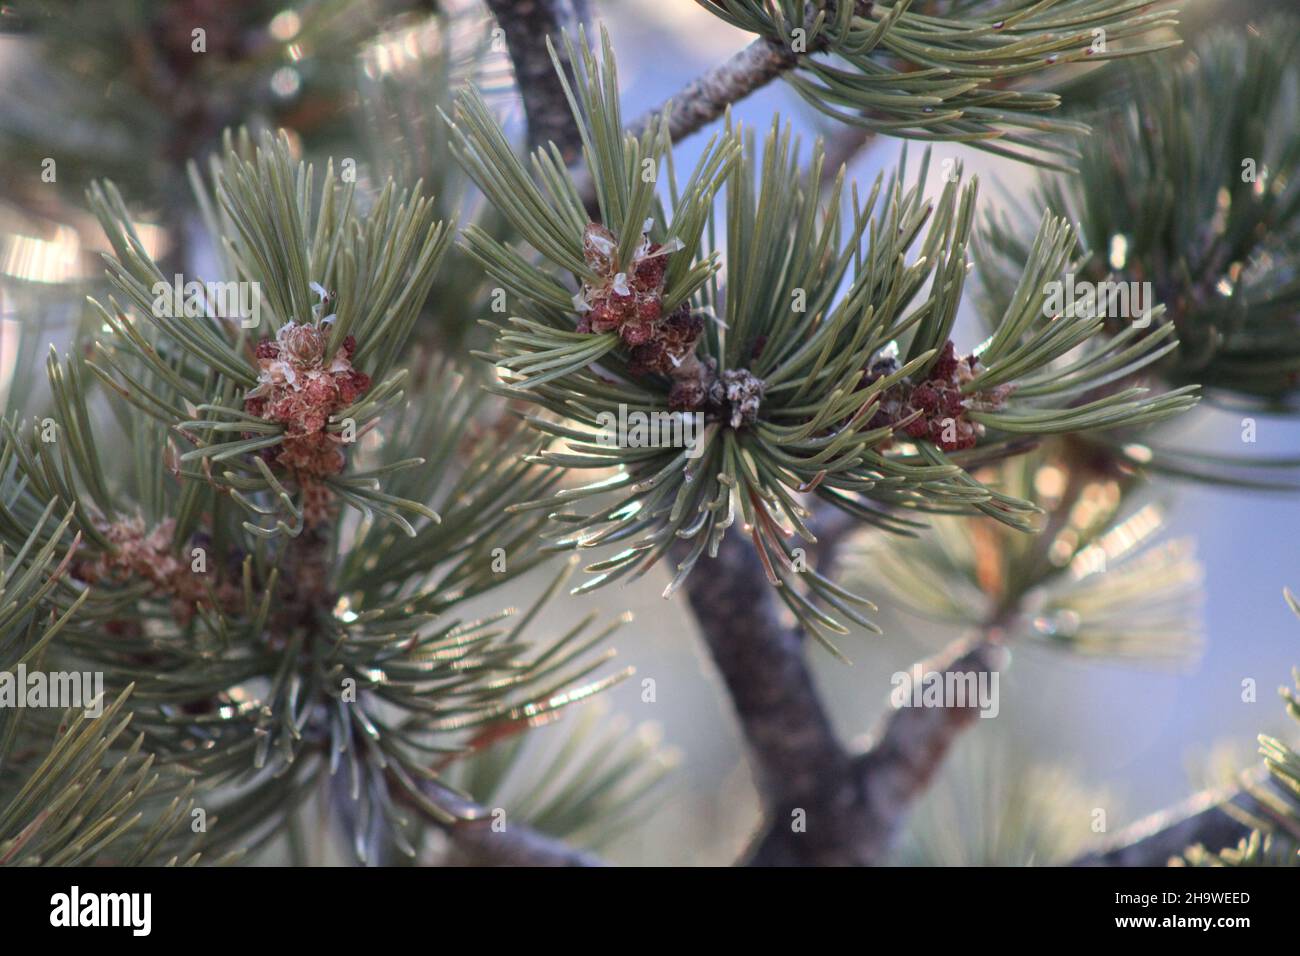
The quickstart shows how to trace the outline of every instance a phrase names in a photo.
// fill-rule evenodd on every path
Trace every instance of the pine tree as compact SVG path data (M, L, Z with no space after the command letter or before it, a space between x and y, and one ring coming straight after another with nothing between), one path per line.
M652 574L691 611L742 725L765 817L739 861L756 865L909 862L1296 864L1300 760L1282 739L1260 737L1264 762L1210 808L1094 847L1061 834L1086 801L1041 801L1058 771L1003 762L965 775L954 801L1033 807L1016 821L959 823L932 798L902 834L943 760L979 713L971 700L890 710L864 750L838 738L808 668L813 655L850 659L884 605L952 623L971 635L915 668L913 694L926 674L976 684L1005 668L1011 647L1159 661L1196 653L1199 569L1189 545L1154 541L1163 521L1150 490L1179 479L1294 492L1296 461L1214 456L1168 437L1205 396L1262 413L1294 413L1300 378L1295 336L1299 215L1296 20L1205 33L1187 53L1165 5L1139 0L872 3L865 0L699 0L704 10L756 38L656 111L625 121L614 45L580 0L487 0L492 19L472 4L132 4L78 36L81 3L6 7L37 82L70 120L45 131L30 122L30 87L0 99L1 154L16 205L37 216L41 170L58 169L52 216L99 224L104 274L41 286L40 264L10 271L7 287L22 326L0 426L0 674L86 677L82 701L39 700L16 678L0 705L0 862L8 864L318 861L587 865L670 789L672 754L649 729L602 723L599 695L633 673L638 636L630 628L618 662L607 644L627 616L592 612L592 591ZM732 118L730 106L779 77L836 125L830 140L805 143L782 116L757 131ZM957 143L1023 165L1039 183L1012 212L985 213L975 178L940 150ZM867 184L852 183L844 162L875 136L909 140L898 165ZM674 161L678 141L701 130L709 137L692 169ZM523 612L509 608L532 573L551 583ZM1220 134L1208 140L1187 116L1214 115ZM968 341L958 311L978 312L980 333ZM521 102L524 144L504 116Z

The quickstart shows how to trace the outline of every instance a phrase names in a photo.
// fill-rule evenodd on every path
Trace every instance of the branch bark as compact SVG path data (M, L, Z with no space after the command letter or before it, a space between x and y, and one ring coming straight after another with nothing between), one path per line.
M801 55L774 38L760 37L727 60L703 74L657 108L646 112L628 128L638 136L672 103L669 130L674 144L722 116L728 106L745 98L796 66ZM804 28L811 33L821 8L806 7ZM860 16L868 15L872 5L869 0L851 0ZM817 52L824 49L824 42L820 37L807 52ZM831 3L825 11L830 19L835 19L835 4ZM863 142L871 135L864 131Z
M865 799L872 838L871 857L882 863L901 832L910 810L927 789L958 738L977 720L980 712L976 701L968 700L966 706L921 707L907 706L894 709L881 721L867 750L855 760L854 768ZM1000 642L1000 634L995 628L975 639L956 642L935 657L913 665L908 685L900 689L910 695L911 681L932 674L942 674L946 686L948 675L978 675L998 673L1005 664L1006 651Z
M521 96L527 121L529 150L533 150L554 141L566 163L573 164L581 156L581 141L559 78L545 41L550 37L567 76L572 80L572 68L560 39L560 32L566 29L576 43L578 27L588 21L588 0L485 0L502 30L515 73L516 85Z
M367 760L365 767L376 775L368 781L377 804L396 803L412 811L446 834L453 856L448 864L469 866L594 867L607 865L598 856L577 848L560 839L506 817L494 817L494 808L487 808L435 778L413 778L406 773L398 773L391 765L380 768ZM369 829L358 838L360 818L349 792L346 773L336 774L330 783L339 810L339 818L345 838L364 848L363 858L373 865L389 865L397 858L398 851L383 814L374 812ZM496 828L499 819L503 826Z
M1244 775L1242 787L1203 791L1178 804L1148 816L1122 831L1105 847L1082 855L1071 862L1070 866L1165 866L1171 857L1178 856L1193 845L1201 844L1213 852L1232 847L1251 832L1251 826L1242 818L1243 813L1267 821L1270 817L1269 808L1252 794L1253 790L1273 786L1266 768L1262 766Z
M885 863L907 815L962 732L978 717L978 707L904 707L893 710L883 721L867 751L855 756L842 746L823 707L805 659L805 642L798 630L784 622L781 607L766 580L760 559L740 535L725 538L716 559L702 563L686 582L687 596L704 640L731 697L754 764L768 820L745 856L747 865L879 865ZM934 658L913 666L922 673L976 674L997 671L1004 663L1000 624L989 628L979 639L959 641Z
M753 760L757 783L772 823L750 860L755 865L847 865L871 862L860 857L861 802L852 770L852 758L839 743L804 659L804 643L798 631L786 624L755 549L737 533L725 537L715 560L702 562L685 582L686 593L704 640L729 693ZM793 825L797 812L806 827L801 833Z
M498 867L503 866L553 867L599 867L607 865L594 855L575 848L561 840L519 824L510 824L506 831L493 831L490 819L466 821L447 829L448 835L459 856L469 865Z
M885 716L866 751L852 758L847 766L835 766L840 790L854 797L839 825L844 827L846 848L851 858L843 861L864 865L885 865L911 808L926 789L959 736L978 718L978 708L973 704L961 707L899 707ZM1005 651L994 638L958 641L936 657L913 665L912 672L946 674L994 673L1003 666ZM750 861L752 865L787 865L795 862L801 835L789 832L789 823L777 817L758 841Z
M727 60L695 79L671 99L672 108L669 127L672 142L676 143L720 117L731 104L741 100L795 66L798 56L775 40L760 37ZM639 136L662 114L668 101L644 114L629 126L629 131Z
M452 823L436 820L448 838L461 863L474 866L597 867L606 865L598 856L571 846L564 841L507 818L503 829L495 830L491 811L433 781L420 781L419 786L424 797L446 811L460 818Z

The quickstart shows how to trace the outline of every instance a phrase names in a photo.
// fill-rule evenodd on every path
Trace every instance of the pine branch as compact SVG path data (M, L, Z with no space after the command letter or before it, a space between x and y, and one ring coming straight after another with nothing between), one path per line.
M1071 156L1069 148L1043 137L1041 133L1080 134L1086 127L1040 117L1058 106L1061 98L1050 91L1017 89L1017 79L1071 62L1090 62L1151 52L1177 43L1162 32L1176 24L1171 14L1147 11L1153 1L1045 5L1029 0L942 19L911 11L908 4L877 5L867 0L815 0L775 4L760 0L697 0L705 9L734 26L760 36L750 46L697 79L672 98L671 134L674 143L719 117L731 105L780 76L791 74L790 83L813 107L840 122L918 139L959 139L981 149L1051 168L1068 169L1050 155ZM647 129L667 105L645 115L633 130ZM1106 38L1134 42L1108 47Z
M694 80L670 99L644 114L631 124L628 130L638 136L647 129L671 106L669 132L672 142L676 143L724 115L728 108L796 67L800 56L790 43L773 37L761 36L743 49ZM816 4L809 4L803 28L812 34L818 21ZM851 6L859 12L872 7L870 0L852 0ZM821 49L825 44L825 37L813 39L813 49ZM832 0L831 7L838 7L838 0ZM835 164L826 167L833 171L839 167Z
M558 38L563 30L576 37L578 27L588 20L587 0L485 0L503 32L527 120L529 150L544 148L548 142L554 142L566 162L571 164L580 158L582 143L572 119L564 89L547 44L548 37ZM565 45L554 42L555 54L567 75L572 76L572 66Z
M798 57L790 50L775 40L759 38L740 51L694 80L672 98L645 112L627 126L627 133L639 139L649 130L656 129L666 114L669 142L677 143L723 116L732 104L740 101L794 67ZM843 138L845 155L836 157L834 162L828 161L825 168L833 172L874 134L868 130L851 127ZM587 170L581 170L578 187L584 205L591 210L596 210L595 185Z
M1253 831L1246 814L1260 816L1265 807L1252 791L1267 786L1268 771L1264 766L1244 775L1242 787L1203 791L1173 806L1157 812L1123 830L1104 848L1087 853L1070 862L1070 866L1163 866L1192 846L1199 844L1212 851L1234 846Z
M749 865L845 864L883 865L911 808L927 788L955 741L979 714L975 707L905 707L894 710L883 722L867 751L848 760L837 742L833 744L833 757L818 756L819 766L814 767L815 786L803 786L800 794L787 796L751 853ZM913 666L922 673L988 673L1001 667L1003 652L992 628L977 640L957 642L938 656ZM818 820L807 806L807 832L798 832L789 825L789 813L801 805L796 801L807 793L816 793L833 815ZM827 828L827 837L839 839L833 851L815 842L819 828ZM735 639L742 648L749 642L744 632ZM789 768L795 762L786 757L778 766ZM797 739L790 744L802 755Z
M854 766L869 809L869 831L873 834L874 858L882 863L916 801L924 794L958 737L976 721L980 711L973 705L964 707L901 707L893 710L883 721L867 751L857 758ZM988 628L976 639L956 642L937 656L914 665L912 673L976 674L997 672L1004 664L1006 653L1000 642L998 628Z
M1199 845L1189 848L1181 858L1171 861L1171 866L1206 867L1300 867L1300 854L1295 841L1279 837L1275 834L1253 830L1248 837L1238 841L1237 845L1218 851L1210 851Z
M495 832L490 828L490 819L462 823L451 830L450 836L457 850L475 865L492 866L573 867L600 867L608 865L597 856L571 847L565 842L526 827L516 826L507 832Z
M666 525L637 547L587 569L601 575L592 586L625 574L648 552L647 566L672 544L679 572L669 590L685 582L690 603L732 699L757 768L759 786L772 821L753 851L751 863L839 865L881 863L907 810L926 785L954 739L975 715L971 709L894 715L873 751L855 760L839 743L805 664L800 633L784 623L773 594L779 594L807 627L813 615L798 589L821 576L791 574L776 582L771 554L790 553L772 532L782 527L759 502L784 500L791 525L800 530L806 513L789 496L758 491L738 495L758 550L718 533L687 546L709 519L686 526L685 513L674 507ZM535 283L515 283L521 298L535 300L538 321L515 320L518 327L503 334L499 366L512 370L510 394L531 396L538 404L573 421L579 405L614 401L619 382L587 372L596 359L613 362L617 341L588 341L570 329L560 283L551 294L547 275L538 273ZM507 214L514 213L542 255L591 284L573 253L576 188L560 189L571 201L536 193L538 215L524 219L517 197L535 190L470 98L458 105L459 153L470 161L477 180ZM1026 308L1008 309L974 376L991 389L1034 374L1046 377L1050 361L1099 329L1079 327L1028 365L1022 356L1030 344L1048 346L1035 294L1043 275L1058 271L1068 258L1073 238L1062 222L1043 220L1043 254L1032 257L1021 281L1026 290ZM712 288L704 303L726 319L727 349L717 360L750 367L780 389L782 370L789 379L817 351L802 339L786 342L778 335L792 330L780 289L755 290L728 283L725 303ZM942 273L950 277L923 323L908 340L907 353L881 374L922 378L944 348L944 361L953 361L949 334L965 261L962 251L974 192L949 189L941 200L928 248L957 247ZM742 235L744 223L803 221L800 203L818 195L820 154L802 194L782 189L789 173L764 178L756 201L748 189L727 190L730 234ZM994 427L1013 434L1032 417L1034 433L1109 425L1111 408L1138 396L1129 391L1080 408L1026 408L1017 416L986 416ZM783 275L797 289L818 288L820 275L765 258L783 243L756 239L728 246L728 275ZM628 501L588 519L571 515L573 541L622 540L652 522L657 513ZM882 346L898 337L894 328L882 329L877 341L867 341L856 324L837 350L828 344L822 353L849 356L824 375L829 382L859 381ZM569 468L605 466L616 456L573 428L536 419L533 424L567 441L569 451L543 453L539 460ZM830 504L843 499L835 487L861 489L862 483L847 484L826 465L848 440L842 437L830 446L819 440L815 457L818 467L801 476L798 492L817 491ZM744 450L763 460L777 446L788 453L761 473L779 473L790 466L791 443L808 433L764 422ZM627 464L650 503L673 498L663 480L677 465L639 456ZM894 190L884 236L918 230L925 218L916 206L917 193ZM587 149L601 175L600 206L621 211L627 204L606 171L626 169L629 164ZM962 672L983 672L997 666L992 643L954 650L950 666ZM604 127L583 137L606 152L637 145L617 121L615 100ZM860 420L867 396L837 391L812 406L834 403L824 421ZM479 240L480 258L504 283L520 274L520 262ZM991 492L976 508L1017 527L1028 526L1015 510L1019 501ZM762 168L793 172L787 136L773 128ZM959 474L960 465L923 445L917 466L927 475ZM1072 367L1082 376L1060 387L1077 387L1105 369L1097 362L1108 353L1105 344ZM607 489L606 482L536 503L547 508ZM640 229L640 211L630 225L606 240L612 246L656 225L654 217ZM816 378L815 373L790 396L792 417L801 422L808 414L798 403ZM749 153L734 170L738 182L751 182ZM687 575L708 545L710 571ZM850 313L845 310L824 326L834 338ZM1051 395L1054 389L1030 379L1026 395ZM1121 419L1138 424L1148 413L1135 407L1122 412ZM727 487L749 489L753 476L738 473ZM642 140L661 140L663 126L647 126ZM645 405L645 393L627 390L626 404ZM855 216L855 238L861 236L871 212ZM902 467L901 458L876 458L879 468ZM817 244L805 235L794 242L795 249ZM966 498L966 488L952 488L954 502ZM606 92L592 83L588 100ZM731 496L702 494L705 503ZM759 538L766 534L773 544L764 551ZM612 60L606 50L606 75L612 75ZM711 474L717 463L708 463L698 473ZM598 72L590 63L583 73L590 78ZM604 521L615 525L589 534ZM837 209L838 187L828 208ZM899 504L889 493L880 503ZM604 114L585 109L588 120ZM886 514L866 512L883 523ZM761 324L768 307L777 311Z
M691 576L685 584L688 600L710 652L729 693L756 767L757 783L773 823L749 862L758 865L851 865L873 862L863 856L863 807L850 756L839 743L804 658L804 643L798 630L782 622L780 607L766 583L764 568L756 551L734 535L725 539L706 573ZM795 832L791 825L798 810L806 823L806 832Z
M433 818L443 829L457 852L468 864L483 866L592 867L607 865L599 857L570 846L565 842L524 825L508 821L504 829L493 829L494 819L491 811L433 781L421 781L420 788L423 795L437 806L461 818L449 823L444 818Z
M534 519L502 512L521 490L546 494L555 474L524 459L533 442L487 418L477 391L460 388L447 370L418 377L394 368L450 232L432 223L432 202L388 183L362 216L328 169L317 201L311 167L293 163L287 137L253 146L242 138L217 167L215 191L198 193L227 277L252 281L265 295L264 321L276 335L256 343L237 318L158 308L150 290L162 273L137 238L121 196L107 184L93 196L117 254L108 265L131 310L110 299L100 312L110 329L95 333L97 366L75 345L68 360L48 359L54 440L42 440L40 422L0 422L0 544L15 544L18 567L62 546L76 549L70 577L47 596L56 611L83 602L65 644L101 671L113 691L148 671L129 705L136 727L162 767L183 763L210 795L224 823L202 846L265 845L294 821L327 772L346 782L338 817L365 863L414 852L388 773L409 796L430 775L429 752L460 752L461 738L487 724L531 725L627 676L597 676L610 654L593 652L613 628L590 634L587 621L541 646L522 637L538 606L509 623L509 612L463 621L461 604L538 564ZM95 378L105 385L125 441L96 442L89 403ZM311 426L280 432L265 415L269 383L276 408L313 417ZM287 454L305 435L328 455L271 461L256 452L276 441ZM384 442L370 449L332 432L335 422L360 421L353 441L382 419ZM61 505L70 512L64 525L24 545L35 518ZM429 803L425 813L454 826L455 814ZM136 481L119 481L125 453ZM361 514L360 525L349 525L343 502ZM319 478L340 501L321 501ZM180 439L197 445L194 456L173 447ZM420 515L413 525L394 508ZM245 686L261 681L255 700Z
M1176 616L1155 626L1122 600L1128 592L1156 605L1155 595L1180 593L1196 576L1187 556L1155 550L1144 556L1127 554L1118 544L1135 551L1160 524L1147 509L1126 517L1118 493L1105 513L1094 513L1092 525L1077 525L1077 502L1095 499L1101 480L1119 479L1131 491L1134 479L1113 473L1087 457L1086 447L1071 441L1047 446L1003 465L998 485L1010 493L1025 492L1045 467L1064 472L1064 486L1053 501L1034 490L1029 500L1046 514L1032 539L1008 528L967 520L943 533L897 542L881 538L879 549L854 556L852 564L868 569L873 584L886 586L895 605L910 606L930 617L958 622L986 619L978 639L957 642L937 657L913 666L913 675L994 673L1002 666L1003 646L1008 639L1047 639L1060 649L1166 656L1183 652L1192 643L1184 638L1191 625ZM975 721L976 708L899 707L884 720L868 750L854 762L868 815L872 857L882 862L914 803L926 790L958 737ZM1088 575L1080 581L1061 574L1050 558L1054 542L1068 529L1075 543L1076 570L1105 552L1111 563L1109 580L1117 607L1108 610L1093 591L1086 616L1073 610L1072 588L1087 587ZM915 549L917 557L901 575L892 560ZM1126 636L1118 621L1133 629Z
M1118 74L1119 86L1100 99L1104 109L1091 119L1097 134L1083 143L1076 176L1047 178L1014 214L1025 227L1017 231L1003 214L991 217L975 247L986 312L992 315L1009 300L1021 254L1032 246L1030 225L1046 207L1079 223L1079 252L1070 269L1074 278L1096 282L1143 281L1168 311L1158 322L1174 326L1180 344L1147 369L1170 387L1196 381L1213 400L1253 412L1293 414L1300 410L1300 349L1293 331L1300 290L1295 281L1300 194L1279 184L1278 173L1300 162L1300 139L1292 122L1299 36L1293 17L1267 21L1248 31L1224 31L1201 37L1183 58L1138 63ZM1294 491L1300 484L1295 457L1208 453L1158 436L1135 443L1117 442L1108 453L1152 473L1180 479L1263 490ZM1207 139L1186 128L1181 116L1214 116L1220 134Z
M738 52L695 79L670 99L643 113L627 127L627 132L638 138L658 124L666 112L668 116L667 131L670 141L675 144L723 116L730 107L795 67L798 57L789 47L776 40L760 37ZM835 142L836 149L832 150L829 142L826 168L833 172L874 136L874 132L860 127L850 127ZM584 204L589 208L595 208L594 182L585 173L579 187Z
M1139 369L1175 344L1168 326L1134 343L1135 328L1108 339L1099 318L1054 316L1045 304L1044 280L1066 267L1074 236L1065 222L1045 216L1034 252L1026 257L1016 296L980 355L959 356L951 336L965 279L976 184L950 181L934 203L924 198L928 153L913 182L904 163L848 210L842 175L822 197L823 152L817 146L807 173L789 128L774 122L759 149L755 136L729 127L680 190L668 164L671 218L653 185L668 139L662 123L634 139L619 120L613 55L606 37L601 62L583 50L579 88L571 99L602 216L588 222L574 182L553 156L537 151L531 176L478 96L471 91L457 100L453 149L487 196L540 256L537 262L471 228L465 248L518 303L492 349L503 395L527 401L550 415L529 416L530 425L555 439L536 460L570 471L618 468L618 473L522 506L551 513L556 550L631 543L585 570L594 575L584 590L645 573L680 537L695 541L666 592L671 595L739 520L751 528L770 583L807 629L825 643L846 632L845 619L866 627L865 602L805 565L807 509L794 497L811 492L867 523L902 531L904 510L977 511L1026 530L1032 506L983 485L965 470L988 432L1033 435L1135 426L1166 417L1196 404L1192 388L1151 395L1134 386L1079 404L1071 400L1121 369ZM631 409L670 417L687 411L702 433L691 449L635 447L604 441L604 425ZM727 244L721 256L712 196L725 185ZM580 513L554 509L588 499L609 505Z
M732 104L740 101L794 67L798 58L789 48L774 40L759 38L731 57L692 81L671 99L646 112L629 126L629 132L639 137L654 124L671 104L669 132L672 142L676 143L721 117Z
M1209 860L1231 865L1272 865L1275 860L1294 860L1294 849L1286 844L1300 838L1300 757L1276 737L1259 736L1263 765L1241 775L1238 787L1203 792L1174 807L1155 813L1120 833L1108 846L1076 859L1075 866L1118 865L1163 865L1171 861L1205 865ZM1300 721L1297 691L1282 689L1288 715ZM1283 594L1294 613L1300 617L1300 604L1288 589ZM1287 831L1274 848L1266 838L1277 830ZM1299 686L1300 671L1295 672ZM1216 855L1226 849L1223 858Z

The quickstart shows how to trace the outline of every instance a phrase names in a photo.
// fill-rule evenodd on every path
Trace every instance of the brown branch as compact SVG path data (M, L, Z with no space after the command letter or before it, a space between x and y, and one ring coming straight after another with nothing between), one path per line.
M1150 815L1120 832L1103 848L1086 853L1071 862L1070 866L1165 866L1172 857L1178 856L1192 846L1200 843L1212 852L1232 847L1251 832L1250 818L1268 821L1272 816L1268 804L1255 795L1263 793L1262 788L1274 788L1263 766L1243 775L1243 786L1203 791L1178 804Z
M411 810L445 834L452 852L445 864L472 866L593 867L606 865L598 856L569 845L563 840L494 812L434 777L413 779L390 764L381 770L367 760L366 766L383 777L376 781L385 798ZM370 833L363 834L367 859L384 866L395 857L395 847L383 820L383 814L375 813ZM358 821L346 789L345 774L336 775L336 798L343 811L345 830L354 835Z
M582 867L601 867L606 865L599 857L570 846L564 841L519 824L510 824L506 830L493 831L490 819L462 822L449 829L448 836L458 855L466 864L477 866Z
M839 744L804 659L804 641L797 630L783 621L782 610L753 547L740 535L734 533L723 540L716 559L701 561L684 585L701 633L731 698L754 765L756 782L772 824L753 862L760 864L839 865L862 863L856 854L859 803L850 756ZM807 829L795 833L796 811Z
M442 829L456 853L458 863L475 866L594 867L606 865L599 857L571 846L562 840L506 818L502 829L494 829L495 822L492 812L433 780L419 781L421 793L424 799L458 818L452 822L436 817L420 802L408 800L410 804L428 817Z
M669 120L670 141L676 143L721 116L729 105L742 99L794 66L796 55L775 41L761 38L693 81L671 99L672 109ZM584 167L577 175L577 186L584 205L594 219L598 217L598 204L591 172ZM627 132L639 137L658 119L669 105L668 101L643 114L626 128ZM576 155L569 164L576 162Z
M855 757L841 745L823 707L804 656L806 643L797 629L787 623L755 550L738 534L725 539L715 560L702 562L686 581L687 596L704 640L728 690L751 755L768 820L747 854L748 865L883 865L909 811L929 783L956 739L979 716L977 701L942 707L898 707L883 721L867 751ZM976 674L997 672L1003 664L1002 634L1010 621L1010 611L987 625L979 639L958 642L933 659L914 665L913 673ZM831 509L816 511L812 524L818 537L818 564L824 573L835 560L841 538L851 530Z
M743 99L785 73L795 69L800 55L775 38L760 37L727 60L703 74L655 109L649 110L629 126L628 130L639 136L660 116L671 102L672 108L669 123L671 142L676 143L722 116L730 105ZM823 7L807 6L804 29L810 34ZM872 6L871 0L853 0L856 15L869 17ZM808 53L826 50L826 37L822 33L813 42ZM874 134L863 129L859 144L851 148L853 153ZM825 6L828 22L834 20L836 3ZM838 169L838 163L828 168Z
M819 784L809 791L823 795L821 822L807 810L807 833L796 832L788 815L801 806L787 797L774 813L764 834L758 839L748 862L752 865L785 865L815 863L878 865L885 864L910 809L927 787L956 739L979 715L975 703L963 707L898 707L884 719L867 751L853 758L837 748L833 759L823 758ZM936 658L914 665L913 672L947 674L974 674L995 672L1002 666L1004 653L995 636L956 643ZM823 838L833 844L831 848L809 843L816 822L829 827Z
M720 117L732 103L738 102L795 66L798 55L775 40L760 37L727 60L698 77L671 98L672 110L669 121L669 130L672 142L676 143ZM659 117L668 105L666 101L658 107L648 111L629 126L629 131L639 136Z
M905 706L895 708L882 720L867 750L856 759L855 766L869 814L869 830L872 835L871 858L882 863L897 838L913 805L925 792L956 740L980 717L977 702L969 699L963 707L947 701L944 706ZM975 639L956 642L935 657L915 664L900 692L911 696L911 682L918 674L925 681L930 674L942 675L946 685L948 675L977 675L997 673L1005 665L1005 654L998 629L992 629Z
M757 554L741 536L725 539L715 560L701 564L686 582L687 595L703 637L730 695L752 758L768 821L747 855L749 865L876 865L884 863L908 810L921 794L956 738L978 715L977 707L899 708L888 716L868 752L854 758L839 742L805 661L805 642L797 629L786 624ZM918 665L923 673L977 673L997 671L1003 660L997 627L983 640L959 643L934 660Z
M572 82L573 72L560 37L561 31L567 31L576 42L577 28L587 21L587 0L486 0L504 35L527 120L529 150L533 150L554 142L567 163L575 163L581 154L581 140L559 77L545 41L550 38L567 76Z

